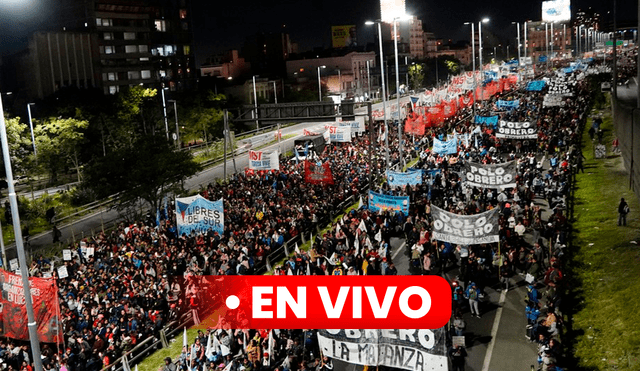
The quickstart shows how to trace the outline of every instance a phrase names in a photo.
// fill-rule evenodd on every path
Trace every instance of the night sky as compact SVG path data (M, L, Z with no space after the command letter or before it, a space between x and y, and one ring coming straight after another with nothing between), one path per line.
M355 24L358 28L358 43L362 45L374 41L375 28L363 25L366 20L380 18L379 0L233 0L229 1L191 0L197 62L202 63L207 56L231 49L241 49L246 36L261 32L277 32L285 28L293 41L298 43L300 52L317 47L330 47L330 26ZM489 1L467 0L450 1L434 0L407 0L407 12L422 19L425 30L434 32L438 38L457 40L470 40L469 26L463 26L464 21L477 21L483 17L490 17L490 23L483 26L483 32L492 32L500 38L512 38L515 45L515 27L510 25L512 21L539 20L541 15L541 2L536 0L493 0ZM56 13L64 10L56 8L57 0L0 0L0 53L4 54L18 51L25 47L28 36L35 30L55 28ZM572 13L591 6L602 14L604 23L608 21L607 11L612 8L613 0L572 0ZM618 21L637 21L637 0L618 0Z

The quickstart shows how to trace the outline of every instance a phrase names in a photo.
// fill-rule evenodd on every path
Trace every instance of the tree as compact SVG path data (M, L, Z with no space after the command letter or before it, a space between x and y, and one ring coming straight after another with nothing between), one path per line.
M50 174L52 181L55 181L61 166L67 167L70 166L76 169L78 181L82 180L80 165L80 149L84 141L84 130L88 129L89 123L85 120L80 120L73 118L62 118L50 118L43 123L34 127L34 132L38 153L37 160L46 167Z
M158 136L144 136L137 139L133 146L114 151L101 158L96 159L87 167L84 185L96 191L97 196L103 198L120 193L119 207L124 208L133 205L140 199L146 201L153 211L157 208L162 197L169 193L178 193L183 191L183 181L197 173L202 167L193 160L191 153L177 150L162 135Z
M181 133L181 137L187 140L203 138L207 141L211 138L217 138L222 136L224 117L224 113L222 106L227 102L227 98L224 94L219 94L209 91L205 97L199 96L194 97L191 101L192 104L185 108L186 112L182 117L186 117L184 129Z
M417 91L419 89L423 87L424 75L424 66L421 64L412 64L409 68L409 77L411 86L411 90Z

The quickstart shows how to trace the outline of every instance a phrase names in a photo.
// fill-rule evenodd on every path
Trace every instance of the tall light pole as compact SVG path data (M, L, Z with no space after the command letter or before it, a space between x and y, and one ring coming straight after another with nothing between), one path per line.
M255 120L256 126L256 130L260 129L259 128L258 112L257 99L256 79L257 78L254 74L252 78L253 84L254 106L254 110L253 113Z
M471 37L472 51L472 55L473 81L473 87L472 85L473 93L473 105L472 107L474 123L475 122L476 110L476 75L475 52L475 35L474 28L475 22L465 22L464 25L471 25Z
M548 61L549 55L549 51L548 34L548 23L544 23L545 27L545 53Z
M480 70L483 71L483 67L482 50L483 52L482 43L482 32L481 34L482 23L486 23L489 22L489 18L483 18L482 20L478 22L479 26L479 60Z
M521 51L520 32L520 23L518 22L512 22L513 25L514 23L517 27L517 49L518 61L520 64L521 55ZM508 60L508 57L507 58Z
M175 118L176 134L176 141L175 139L176 144L176 148L180 149L180 140L179 125L178 120L177 105L177 101L175 100L168 100L168 102L173 103L174 109Z
M371 93L370 74L370 61L368 60L366 61L367 77L367 89L368 99L371 100Z
M341 99L342 97L342 87L341 76L341 72L339 68L337 68L338 72L339 82L339 90L338 92L340 96Z
M27 263L25 254L16 193L14 188L10 154L9 153L8 141L1 96L0 97L0 138L8 187L8 194L13 222L14 233L22 283L23 293L30 293L29 270ZM32 299L32 295L23 295L27 314L27 326L33 359L35 371L42 371L43 367L38 336L38 326L35 317Z
M275 104L279 103L277 101L277 94L276 81L274 80L271 82L273 83L274 95Z
M397 102L398 124L398 145L400 165L400 171L402 171L404 164L403 157L402 134L402 126L400 121L401 117L400 101L399 80L399 71L398 54L397 41L398 37L397 32L397 21L400 19L397 17L393 19L394 45L395 62L396 82L396 98Z
M323 69L327 67L324 65L317 67L318 87L319 97L319 101L322 101L321 83L320 73L320 69L323 68Z
M383 112L383 118L385 130L385 150L386 170L389 171L390 165L389 139L389 135L388 124L386 114L386 96L385 83L384 62L383 47L381 25L382 21L378 20L376 21L368 21L364 23L367 25L372 25L377 23L378 35L379 43L380 61L381 81Z
M507 45L506 48L506 60L508 61L510 60L509 55L509 51L510 45Z
M525 21L524 24L524 38L523 51L523 55L525 59L527 56L528 41L527 36L528 31L527 28L527 21Z
M165 127L167 141L169 139L168 124L167 114L166 107L165 95L164 90L168 89L166 87L162 87L161 89L163 112Z
M29 123L31 134L32 143L34 151L34 155L37 162L37 153L35 140L34 135L33 125L31 111L30 107L31 105L35 105L35 103L28 103L27 106L28 111Z

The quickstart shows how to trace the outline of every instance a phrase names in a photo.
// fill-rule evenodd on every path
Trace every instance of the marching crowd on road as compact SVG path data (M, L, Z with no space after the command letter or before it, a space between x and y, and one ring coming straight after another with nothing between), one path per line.
M573 168L582 162L578 142L589 103L585 82L576 84L574 97L561 106L542 107L543 93L518 91L508 96L494 97L478 106L479 115L497 112L496 99L520 100L518 108L500 113L501 119L509 121L538 120L538 139L506 140L498 137L494 125L475 125L467 118L470 108L438 127L429 128L421 139L405 134L402 140L408 149L402 162L396 149L389 154L394 165L417 157L419 161L412 167L423 171L423 183L394 188L386 181L373 188L380 194L410 197L408 214L389 210L374 212L364 205L345 214L324 233L314 236L309 250L297 251L274 272L285 275L397 275L390 244L392 237L405 238L413 274L443 274L453 266L459 267L459 276L451 281L453 294L452 335L463 336L465 332L464 312L482 318L487 287L507 290L526 281L528 294L523 318L528 339L539 346L539 368L548 371L561 364L563 350L558 340L562 329L564 252L568 238L567 201ZM343 202L352 196L357 198L369 182L370 173L383 174L386 167L384 147L375 143L373 163L369 163L370 144L367 137L357 137L350 143L336 144L317 154L313 161L330 163L334 184L306 183L303 163L283 163L279 171L257 174L235 174L228 183L212 183L200 193L209 200L225 200L225 232L178 236L176 224L171 217L157 225L152 221L137 222L85 240L72 259L64 262L69 277L58 279L60 303L59 310L64 342L59 345L43 345L42 352L45 370L96 371L113 364L122 354L148 338L159 338L159 331L187 309L199 309L198 284L203 275L249 275L266 262L266 257L294 236L312 231ZM262 370L333 370L333 361L320 353L316 330L260 330L242 331L218 328L198 332L197 338L174 359L167 358L161 370ZM500 243L465 245L439 241L433 238L431 210L434 206L455 214L469 215L499 209ZM460 168L466 163L498 164L514 160L518 169L515 188L496 189L467 186ZM0 356L7 369L30 369L29 349L10 341L0 343ZM453 132L468 139L459 143L457 154L441 155L430 149L434 138L444 138ZM52 262L40 256L31 264L30 275L41 276L50 269ZM449 352L453 365L463 370L466 350L458 345ZM543 199L552 213L545 221L537 199ZM389 132L390 148L398 148L398 137ZM167 215L174 214L169 204Z

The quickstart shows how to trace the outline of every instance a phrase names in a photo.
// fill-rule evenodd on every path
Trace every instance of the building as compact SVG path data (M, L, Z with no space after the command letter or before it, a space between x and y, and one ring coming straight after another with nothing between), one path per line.
M194 88L197 76L192 40L192 33L188 0L87 0L82 2L68 0L61 2L66 10L60 17L58 24L63 25L62 30L53 32L37 32L31 37L26 55L21 56L22 64L17 66L18 74L26 76L37 74L35 79L24 79L24 86L32 98L43 98L65 87L74 86L78 88L99 88L106 94L115 94L123 88L138 85L155 88L166 87L172 91L180 91Z
M297 53L297 44L291 41L288 33L281 32L279 33L259 33L246 38L244 45L242 49L242 54L246 60L251 65L253 73L264 75L270 74L273 75L282 75L285 71L285 63L292 55Z
M425 33L423 30L423 25L421 20L414 16L411 20L401 27L404 32L402 32L402 40L409 43L409 53L411 58L418 59L423 59L425 56L425 50L424 46L425 42Z
M326 85L330 94L339 95L343 98L353 98L365 96L371 91L373 95L377 90L377 81L374 81L372 69L376 67L376 54L373 52L358 52L352 51L347 54L309 59L290 60L286 62L286 72L287 78L293 79L299 82L317 79L319 70L322 84Z
M523 44L526 49L526 57L532 57L532 62L537 63L540 56L544 56L548 54L551 58L567 58L571 56L572 52L572 34L570 25L567 23L553 23L553 31L550 23L546 23L539 21L534 22L525 22L527 38Z
M246 63L244 58L240 57L237 50L232 50L222 55L214 58L200 67L200 76L205 76L228 79L236 79L241 76L249 74L251 67L250 63Z

